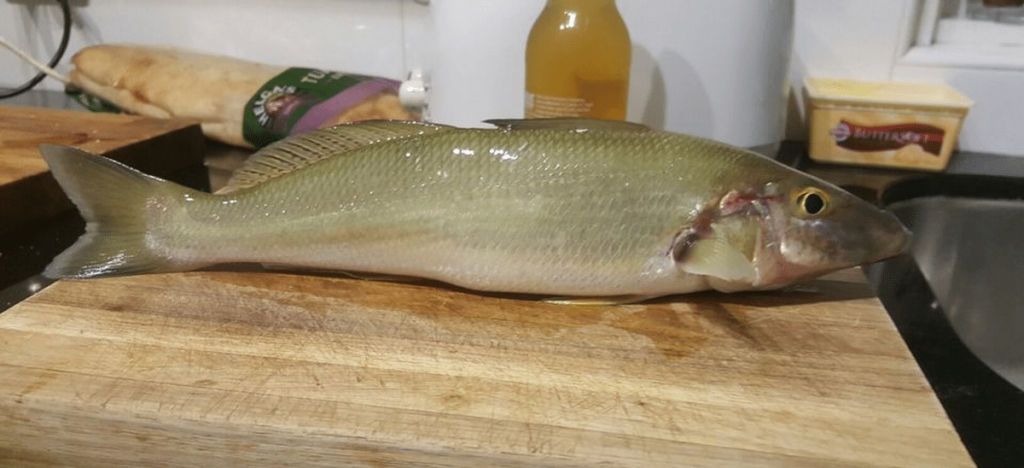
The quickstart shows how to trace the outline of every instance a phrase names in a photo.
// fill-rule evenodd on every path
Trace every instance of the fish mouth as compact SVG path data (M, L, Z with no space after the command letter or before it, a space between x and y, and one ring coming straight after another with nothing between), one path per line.
M893 224L888 226L876 235L874 244L876 248L872 250L873 255L870 255L858 261L853 261L849 264L835 269L833 271L843 270L842 269L859 267L885 261L894 258L902 256L910 253L912 244L913 237L912 233L896 220L894 215L892 219Z
M913 233L905 228L904 227L905 235L902 239L902 242L898 249L897 255L901 255L910 253L913 243Z
M887 216L887 221L875 236L880 241L878 245L885 245L886 248L878 250L878 254L868 259L864 264L874 263L910 253L913 241L913 233L904 226L893 213L884 212Z

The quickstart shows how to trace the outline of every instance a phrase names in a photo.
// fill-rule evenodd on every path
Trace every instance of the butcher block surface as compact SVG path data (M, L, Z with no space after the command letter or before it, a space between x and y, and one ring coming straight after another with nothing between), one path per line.
M609 306L556 305L525 297L482 295L433 284L394 283L309 274L226 270L58 282L0 316L0 466L93 466L527 467L596 466L619 467L926 467L973 466L953 427L884 310L855 270L779 292L686 295L640 304Z
M183 167L203 164L204 140L199 126L196 122L88 112L0 105L0 232L16 229L30 222L44 219L72 207L49 173L48 169L38 150L39 145L50 144L73 146L95 153L103 154L154 175L163 176Z

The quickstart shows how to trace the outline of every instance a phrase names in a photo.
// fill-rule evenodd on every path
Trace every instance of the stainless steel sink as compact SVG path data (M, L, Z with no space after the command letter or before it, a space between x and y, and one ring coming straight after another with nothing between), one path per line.
M1024 466L1024 354L1024 166L1017 158L993 174L939 174L906 179L887 188L880 201L914 233L910 254L865 267L866 275L917 361L979 468Z
M914 234L912 255L933 292L938 306L943 310L960 340L980 359L993 370L1018 388L1024 389L1024 200L926 196L893 203L887 206Z

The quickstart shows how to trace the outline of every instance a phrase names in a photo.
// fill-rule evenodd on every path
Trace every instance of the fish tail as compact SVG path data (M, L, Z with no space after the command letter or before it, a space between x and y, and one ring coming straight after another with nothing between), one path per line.
M48 265L43 274L50 278L77 278L173 270L170 260L154 252L146 245L147 205L156 193L166 186L177 187L175 184L147 175L107 158L69 147L42 144L40 150L54 177L80 212L86 223L86 232L69 248L60 254Z

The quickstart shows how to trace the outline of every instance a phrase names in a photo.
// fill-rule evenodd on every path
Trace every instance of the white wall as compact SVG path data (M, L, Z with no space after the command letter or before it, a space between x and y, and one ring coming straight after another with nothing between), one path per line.
M428 12L445 0L428 7L411 0L216 0L96 0L75 3L76 26L70 50L101 42L164 43L241 57L272 64L317 66L330 69L403 78L412 67L435 65L439 53L470 57L499 54L510 64L521 64L517 45L484 52L474 43L465 44L465 49L436 51L432 47L435 30ZM797 91L803 77L812 75L884 80L892 78L951 82L977 101L964 129L962 148L1024 155L1024 132L992 127L987 120L1024 122L1024 107L983 94L994 85L1011 86L1022 78L1019 74L973 76L975 72L955 74L934 67L908 66L900 63L913 31L918 0L796 0L794 48L790 71L791 83ZM9 0L0 2L0 34L39 57L47 56L55 47L60 27L59 11L54 2L41 0ZM502 14L494 24L470 25L483 33L502 34L507 23L519 24L530 13L509 14L511 0L480 0ZM490 70L495 78L507 80L508 93L497 97L473 96L469 103L513 102L522 99L519 71ZM13 87L35 73L5 51L0 51L0 84ZM802 107L796 91L790 104L787 137L803 137ZM525 41L525 35L478 44L514 44ZM535 8L542 0L515 1L517 8ZM624 13L643 0L620 0ZM472 92L472 82L462 89L435 92ZM68 71L67 60L57 69ZM51 80L44 87L59 89ZM631 24L632 30L644 26Z
M776 0L619 0L619 9L630 30L633 57L627 118L656 128L708 137L740 146L771 151L781 138L789 52L792 40L793 0ZM525 39L545 0L490 1L472 0L432 0L430 7L436 42L432 72L431 120L463 126L473 126L488 118L523 116L523 104Z
M1024 70L951 65L948 57L937 61L922 61L908 55L897 62L892 75L894 80L939 82L948 83L972 99L974 103L963 125L959 141L959 147L992 153L1024 156L1024 133L1021 129L1024 122ZM925 50L916 50L924 53L915 55L934 55ZM1016 47L1018 54L1024 55L1020 47Z
M788 138L803 138L806 133L803 117L804 110L800 88L805 77L836 77L884 81L890 78L894 62L902 55L910 36L908 29L916 15L914 0L859 0L853 1L831 0L797 0L796 7L794 50L790 70L791 84L794 88L787 132Z
M101 43L164 44L235 56L272 64L317 67L398 78L405 75L406 45L402 27L405 7L405 0L146 0L98 0L79 2L73 0L75 27L68 55L84 46ZM0 1L0 34L38 57L48 57L57 46L62 18L55 2L36 0ZM18 83L32 76L35 72L4 51L0 51L0 84L9 85ZM58 69L66 72L69 68L66 59ZM46 88L59 89L52 81Z
M806 76L830 76L860 79L947 83L975 101L964 123L958 143L961 149L1018 156L1024 156L1024 132L1020 131L1020 122L1024 122L1024 70L980 65L937 51L911 47L912 38L916 35L919 1L860 0L849 2L830 0L797 0L794 56L791 71L792 83L797 84ZM787 134L792 139L806 134L802 119L793 118L793 114L803 110L794 102ZM1024 51L1018 47L1002 50L1016 56L1006 63L1019 63Z

